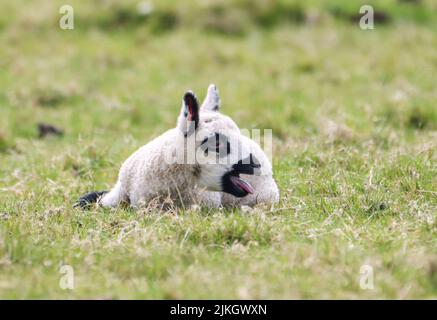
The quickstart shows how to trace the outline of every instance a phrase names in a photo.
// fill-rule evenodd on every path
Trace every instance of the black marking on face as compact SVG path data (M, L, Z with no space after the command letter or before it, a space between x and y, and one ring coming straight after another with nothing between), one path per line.
M240 160L240 161L232 166L232 170L223 175L222 180L222 191L230 194L236 197L243 197L254 191L251 185L242 179L240 178L240 174L253 175L257 169L261 167L258 161L251 153L248 158Z
M255 174L259 170L261 166L257 158L252 154L250 154L247 158L240 160L235 164L233 166L233 170L243 174L247 174L251 175Z
M224 157L230 154L231 150L231 146L228 137L222 134L218 133L213 133L215 134L209 137L205 137L200 146L204 151L205 155L208 155L209 152L215 152L219 157L220 158Z

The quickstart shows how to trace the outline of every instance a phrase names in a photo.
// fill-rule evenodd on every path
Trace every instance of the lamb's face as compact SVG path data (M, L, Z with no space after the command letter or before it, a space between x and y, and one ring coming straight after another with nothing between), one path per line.
M197 179L199 186L212 191L220 191L229 193L237 197L243 197L253 192L252 186L248 183L240 178L239 174L254 174L260 167L258 160L252 155L245 145L244 141L239 129L233 120L219 112L220 102L215 85L209 85L207 97L199 110L197 99L192 92L188 92L184 95L182 110L178 122L178 126L181 130L186 140L186 145L193 145L195 152L195 169L193 172Z
M242 136L238 128L231 119L217 112L213 115L209 112L201 111L199 125L196 131L196 163L198 170L199 184L209 190L226 192L238 197L242 197L254 192L252 186L240 178L240 174L253 174L260 166L257 161L244 144Z

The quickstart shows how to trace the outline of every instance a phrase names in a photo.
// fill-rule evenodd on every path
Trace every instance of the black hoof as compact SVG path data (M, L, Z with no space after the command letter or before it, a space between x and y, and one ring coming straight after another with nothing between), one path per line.
M96 192L91 192L86 194L78 199L78 200L73 206L74 208L78 208L87 209L92 205L90 204L96 203L99 198L106 193L108 192L106 191L100 191Z

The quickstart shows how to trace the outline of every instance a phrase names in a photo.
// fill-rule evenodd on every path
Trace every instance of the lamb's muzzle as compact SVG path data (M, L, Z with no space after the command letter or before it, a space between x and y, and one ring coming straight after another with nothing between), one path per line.
M243 197L254 192L253 187L246 181L240 178L240 174L244 174L251 175L255 174L257 169L261 167L258 161L251 153L247 158L240 160L232 166L232 170L223 175L222 180L222 191L230 194L237 197Z

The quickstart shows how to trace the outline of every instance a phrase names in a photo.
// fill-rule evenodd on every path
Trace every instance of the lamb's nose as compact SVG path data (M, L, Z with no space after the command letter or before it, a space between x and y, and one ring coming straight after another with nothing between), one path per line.
M233 165L233 169L238 173L249 174L251 175L255 173L255 169L257 169L261 167L261 166L258 160L254 155L250 154L249 156L243 159L238 161L239 162Z

